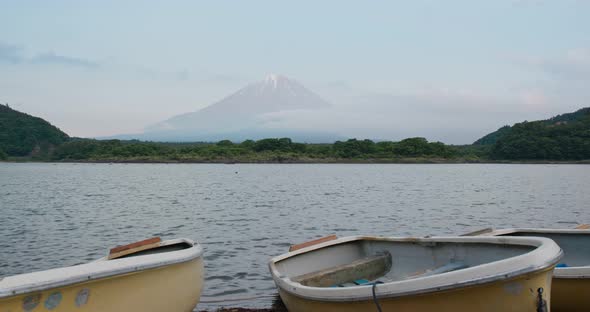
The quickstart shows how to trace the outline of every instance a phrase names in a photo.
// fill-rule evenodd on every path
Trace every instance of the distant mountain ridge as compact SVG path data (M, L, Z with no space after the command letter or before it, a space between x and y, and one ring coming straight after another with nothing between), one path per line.
M175 141L214 141L222 138L237 141L243 140L246 134L251 139L259 139L267 137L280 137L282 133L288 133L293 137L307 141L316 141L317 139L333 141L339 138L333 134L293 129L276 130L266 126L264 117L268 114L297 110L317 110L331 106L328 102L296 81L280 75L272 74L261 81L250 84L217 102L197 111L178 115L146 128L143 134L133 135L115 136L119 138L138 138L146 140L158 140L165 139ZM310 140L305 140L308 135Z
M545 121L546 124L555 124L561 122L565 122L580 121L586 118L590 115L590 107L585 107L587 108L583 108L571 113L567 113L555 116Z
M208 124L212 121L207 118L216 117L223 119L230 117L242 117L255 114L270 113L286 110L307 109L316 109L330 106L329 104L318 95L308 90L297 82L280 75L270 74L265 80L251 84L226 97L219 101L195 112L187 113L175 116L165 121L149 127L145 130L151 131L156 130L168 130L171 128L179 128L183 127L199 129L203 127L203 123L195 123L198 120ZM220 120L214 120L215 124Z
M39 156L49 153L55 148L68 140L69 136L58 128L41 118L32 116L18 111L11 108L7 105L0 104L0 154L6 154L9 156Z

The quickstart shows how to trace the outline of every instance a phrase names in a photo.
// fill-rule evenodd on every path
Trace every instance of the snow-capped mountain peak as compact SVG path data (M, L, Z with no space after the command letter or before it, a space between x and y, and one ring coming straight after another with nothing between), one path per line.
M254 126L259 116L264 114L295 110L311 110L320 109L330 106L326 101L294 80L278 74L270 74L263 80L249 85L215 103L195 112L178 115L148 128L147 131L192 130L211 132L229 129L241 129Z
M283 80L284 78L286 81L286 78L280 75L274 74L269 74L265 79L265 83L271 85L273 85L275 89L279 83L279 80Z

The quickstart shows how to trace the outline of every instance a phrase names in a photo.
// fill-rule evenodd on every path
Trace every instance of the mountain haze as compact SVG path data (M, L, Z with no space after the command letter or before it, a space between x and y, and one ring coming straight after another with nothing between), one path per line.
M249 85L215 103L197 111L175 116L146 128L144 134L117 136L119 138L136 138L145 140L166 141L213 141L225 139L240 141L247 139L259 139L269 137L281 137L288 136L298 141L315 142L328 142L341 138L333 134L308 131L302 131L298 129L274 129L267 123L273 119L269 115L280 112L306 110L317 110L331 107L328 102L296 81L280 75L271 74L263 80Z

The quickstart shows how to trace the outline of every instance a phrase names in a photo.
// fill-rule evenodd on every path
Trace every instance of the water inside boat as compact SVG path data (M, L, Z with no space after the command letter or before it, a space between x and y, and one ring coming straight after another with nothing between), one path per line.
M467 268L524 254L533 250L533 246L502 244L478 243L431 242L405 241L394 241L367 239L362 239L326 247L284 259L275 264L282 276L288 276L292 280L307 286L318 287L351 287L371 284L377 281L386 283L430 276Z

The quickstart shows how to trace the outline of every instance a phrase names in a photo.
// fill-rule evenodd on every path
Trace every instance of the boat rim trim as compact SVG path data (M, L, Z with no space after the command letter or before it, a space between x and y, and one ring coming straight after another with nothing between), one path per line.
M0 299L64 286L101 279L123 274L137 272L187 262L201 257L203 253L203 249L201 245L189 239L183 238L162 241L162 246L184 243L191 245L191 247L185 249L163 253L152 254L116 259L108 260L104 257L94 261L77 265L9 276L0 279Z
M480 236L502 236L520 232L538 233L559 234L571 235L580 234L590 235L590 229L555 229L533 228L507 228L505 229L494 229L491 231L481 234ZM590 264L585 266L557 267L555 268L554 273L555 278L567 279L590 278ZM520 237L527 237L525 236L517 236Z
M590 235L590 229L554 229L532 228L509 228L505 229L494 229L491 231L483 233L477 236L498 236L507 235L512 233L523 232L537 233L560 234L585 234ZM525 236L519 236L522 237L527 237Z
M392 298L411 295L424 294L456 288L479 285L501 280L511 279L519 276L550 269L557 264L563 255L563 251L556 243L549 239L540 237L484 237L480 236L468 237L445 237L417 238L361 236L350 236L312 246L272 258L269 263L269 267L274 280L280 290L305 299L325 301L364 301L372 299L371 289L370 285L366 287L361 286L339 289L306 286L292 280L286 276L281 276L275 265L276 262L301 254L330 246L361 240L372 240L415 243L425 242L458 243L478 243L528 245L536 248L524 254L492 262L457 271L431 276L407 280L386 282L378 286L379 298ZM434 281L441 276L449 277L460 271L479 269L483 266L500 266L511 260L516 261L528 258L535 258L539 256L550 259L536 265L525 266L520 264L521 268L508 270L504 272L498 272L491 276L476 277L459 281L453 280L439 282L430 287L420 287L408 290L398 289L400 285L407 285L416 284L425 281Z

